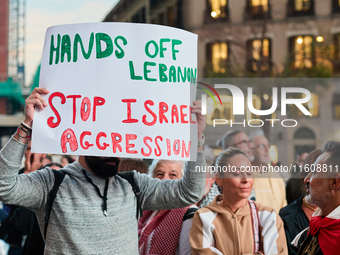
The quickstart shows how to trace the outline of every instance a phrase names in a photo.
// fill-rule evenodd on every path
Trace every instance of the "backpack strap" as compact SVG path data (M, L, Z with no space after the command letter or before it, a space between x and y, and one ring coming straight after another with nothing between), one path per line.
M56 170L52 169L55 179L54 185L52 189L49 193L48 202L47 200L45 211L45 216L44 221L45 219L44 234L44 238L46 241L47 226L48 228L49 219L53 203L59 188L59 187L63 180L65 176L65 172L64 172L60 170Z
M138 216L143 217L142 211L141 209L140 194L140 190L138 186L135 181L134 177L134 173L130 171L126 171L128 172L121 172L117 173L117 175L128 181L132 187L133 191L135 194L137 201L137 207L136 218L138 221Z
M254 235L254 251L255 253L259 251L261 242L260 241L260 226L258 212L257 206L253 200L249 200L248 199L251 212L252 223L252 227Z

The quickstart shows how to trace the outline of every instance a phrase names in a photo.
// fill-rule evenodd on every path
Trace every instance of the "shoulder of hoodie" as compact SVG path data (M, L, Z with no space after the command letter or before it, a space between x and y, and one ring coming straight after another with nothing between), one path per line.
M271 213L275 213L277 216L278 214L275 210L275 209L269 206L264 205L260 204L262 203L256 202L255 203L256 206L258 211L267 211ZM197 213L199 213L214 212L216 211L211 208L211 204L209 204L209 205L202 208L197 211Z
M257 206L258 212L269 212L269 214L274 215L276 216L276 220L278 224L282 223L282 219L281 218L274 208L270 207L271 206L262 205L261 203L255 202L256 206ZM261 222L261 217L260 220ZM266 215L265 213L264 215ZM267 218L266 216L265 218Z
M269 206L261 204L261 203L254 201L258 211L263 211L274 212L277 216L278 214L275 209Z

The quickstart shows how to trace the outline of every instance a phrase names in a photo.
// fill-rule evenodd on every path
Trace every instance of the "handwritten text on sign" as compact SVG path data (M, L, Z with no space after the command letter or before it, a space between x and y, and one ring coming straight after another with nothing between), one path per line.
M113 23L95 23L58 26L49 28L46 36L41 68L40 86L49 89L50 93L45 98L49 106L43 111L37 112L34 121L32 151L45 153L85 155L162 158L187 160L194 159L196 145L191 147L191 138L196 137L195 128L195 117L190 110L190 104L194 97L190 92L197 74L196 64L197 60L197 36L185 31L167 27L141 24Z

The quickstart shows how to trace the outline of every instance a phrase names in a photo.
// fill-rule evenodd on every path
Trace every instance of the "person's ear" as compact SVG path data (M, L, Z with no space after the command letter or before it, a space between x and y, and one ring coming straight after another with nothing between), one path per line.
M334 173L331 179L331 188L332 190L336 190L340 189L340 174L338 173Z
M222 187L223 183L223 178L221 178L218 174L215 179L215 181L219 187Z

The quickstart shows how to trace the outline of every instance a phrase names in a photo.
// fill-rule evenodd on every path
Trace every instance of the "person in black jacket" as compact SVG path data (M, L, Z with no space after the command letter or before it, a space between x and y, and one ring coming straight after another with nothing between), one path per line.
M290 204L280 210L279 214L282 219L284 223L285 232L287 240L288 249L289 255L296 255L298 251L298 248L294 247L291 243L295 237L297 235L309 226L309 221L317 207L306 203L304 200L304 196L302 196ZM321 155L322 151L320 150L314 150L308 155L303 164L302 169L307 170L307 166L309 166L314 163L317 158ZM306 177L308 173L306 170L300 173L299 185L303 183L304 178ZM305 232L300 240L299 245L307 236L307 232Z

